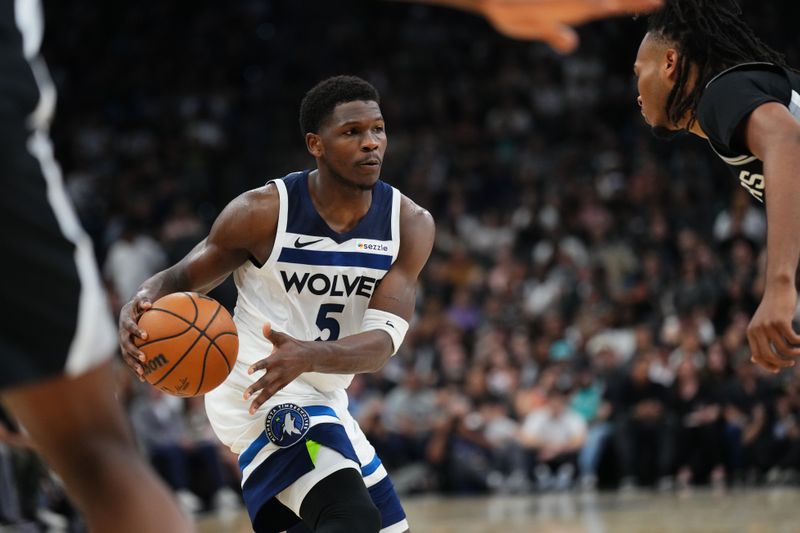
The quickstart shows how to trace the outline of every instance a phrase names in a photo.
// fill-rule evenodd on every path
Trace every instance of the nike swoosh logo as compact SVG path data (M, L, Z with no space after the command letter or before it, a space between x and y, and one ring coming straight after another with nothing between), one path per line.
M322 238L305 242L301 242L300 237L299 237L295 240L294 244L294 248L303 248L314 244L322 241L323 239Z
M391 326L389 327L395 328L395 327L390 321L386 321L386 325Z

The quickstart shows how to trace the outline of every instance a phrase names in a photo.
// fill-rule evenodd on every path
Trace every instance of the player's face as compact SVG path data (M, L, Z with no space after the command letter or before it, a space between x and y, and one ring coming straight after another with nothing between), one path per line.
M378 103L374 101L353 101L337 105L333 112L320 129L316 146L309 145L310 150L330 171L334 178L345 184L364 190L372 189L379 178L384 154L388 143L383 116Z
M675 83L674 79L678 53L665 42L648 33L644 38L640 46L634 66L634 73L637 78L638 95L637 100L646 123L658 134L681 131L680 127L669 119L667 111L667 103L668 97Z

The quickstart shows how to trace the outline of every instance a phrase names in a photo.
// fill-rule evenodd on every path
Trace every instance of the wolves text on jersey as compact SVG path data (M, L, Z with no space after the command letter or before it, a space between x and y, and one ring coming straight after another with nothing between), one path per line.
M295 272L288 273L280 269L280 275L286 292L290 293L293 287L299 295L306 290L315 295L344 296L349 297L353 294L370 298L375 288L381 280L363 275L351 277L345 274L335 274L331 276L323 273Z

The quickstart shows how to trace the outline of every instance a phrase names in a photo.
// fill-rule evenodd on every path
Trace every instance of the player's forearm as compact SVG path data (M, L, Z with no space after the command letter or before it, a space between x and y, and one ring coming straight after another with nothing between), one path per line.
M785 139L782 146L774 148L774 156L765 162L767 219L768 223L766 283L766 290L790 288L794 290L795 275L800 257L800 208L800 180L800 140Z
M344 337L336 341L314 343L315 348L312 360L312 371L323 373L345 374L356 373L369 373L379 371L393 354L393 344L390 336L385 331L375 330Z
M185 275L176 265L154 275L144 282L139 288L136 293L137 298L154 301L166 295L176 292L191 290Z
M227 278L228 272L216 279L209 281L201 281L193 282L184 269L180 268L180 265L176 265L155 275L143 283L137 292L137 296L145 296L152 301L171 293L183 291L190 291L205 294L211 291Z

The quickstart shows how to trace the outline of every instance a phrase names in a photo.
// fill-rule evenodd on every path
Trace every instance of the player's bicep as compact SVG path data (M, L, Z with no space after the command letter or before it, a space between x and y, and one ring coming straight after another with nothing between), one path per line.
M431 253L435 230L432 216L425 210L418 207L405 197L402 204L400 225L401 241L397 259L376 290L370 303L370 308L382 310L397 315L407 321L412 317L416 296L416 289L418 278Z
M783 149L787 144L796 146L800 145L800 123L784 104L776 102L770 102L757 107L742 124L743 136L748 148L751 153L766 163L770 156L771 151Z
M185 284L194 291L201 292L207 292L221 283L234 270L246 260L247 256L236 252L238 251L223 248L210 241L208 236L195 246L191 252L184 257L176 267L185 279Z
M269 191L257 190L246 193L233 200L222 212L215 221L208 236L195 246L192 250L177 266L185 277L188 285L197 291L209 290L223 281L227 276L253 256L264 254L263 250L258 249L258 245L265 246L274 239L275 228L270 223L272 217L277 226L277 209L272 203Z

